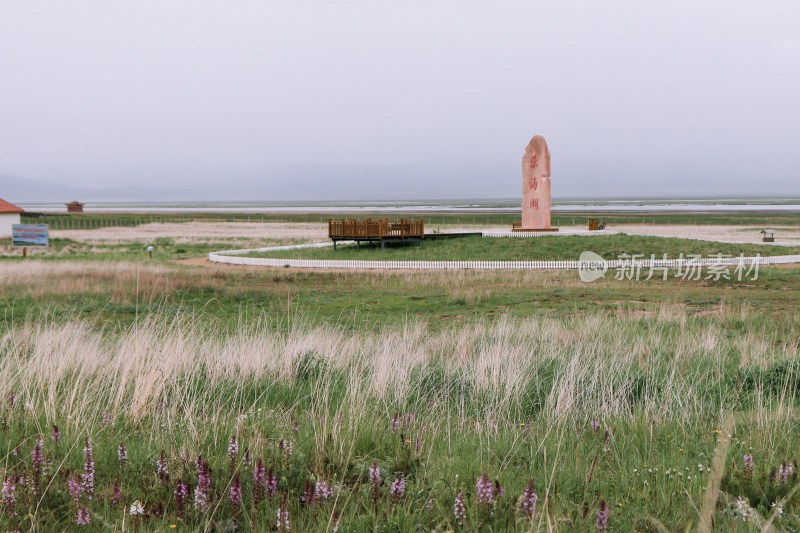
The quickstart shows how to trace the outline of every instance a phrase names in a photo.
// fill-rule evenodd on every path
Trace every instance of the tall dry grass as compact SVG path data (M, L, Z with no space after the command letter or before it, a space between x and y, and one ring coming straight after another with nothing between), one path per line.
M213 328L199 320L152 315L121 331L99 331L87 322L47 320L12 327L0 339L0 396L21 392L32 407L45 414L44 424L54 419L88 420L105 411L160 423L184 417L206 420L222 413L245 412L269 395L304 403L316 409L356 411L414 409L436 413L447 412L460 419L509 422L533 418L549 420L583 420L595 416L629 418L640 415L662 419L685 420L745 406L761 409L793 405L795 396L797 345L769 336L756 321L741 335L727 336L721 318L711 324L688 320L674 309L657 316L617 321L600 314L568 319L537 318L517 321L506 318L432 333L420 323L408 323L400 330L358 334L331 326L316 326L297 318L283 331L263 320L233 331ZM787 362L774 377L765 370ZM742 372L754 376L744 390Z

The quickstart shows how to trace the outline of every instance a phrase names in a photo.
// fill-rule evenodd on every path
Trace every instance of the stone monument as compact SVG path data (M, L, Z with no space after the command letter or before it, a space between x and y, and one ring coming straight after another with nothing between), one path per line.
M525 150L522 160L522 221L520 227L515 227L513 231L558 231L558 228L551 227L550 221L551 199L550 152L543 136L536 135L530 141Z

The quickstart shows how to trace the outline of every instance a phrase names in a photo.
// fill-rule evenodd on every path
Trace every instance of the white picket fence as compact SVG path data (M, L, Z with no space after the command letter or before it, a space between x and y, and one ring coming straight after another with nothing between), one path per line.
M483 231L481 236L489 238L505 238L509 237L518 238L528 238L550 236L588 236L611 235L617 234L621 232L610 232L606 230L561 230L554 232L521 231L517 232L498 230L499 231Z
M674 269L742 267L800 263L800 255L795 255L744 257L720 257L673 259L636 259L610 260L601 262L572 260L568 261L407 261L327 260L241 257L252 252L263 252L282 251L294 249L331 247L331 242L214 252L207 254L210 262L234 265L272 267L377 270L585 270L616 269Z

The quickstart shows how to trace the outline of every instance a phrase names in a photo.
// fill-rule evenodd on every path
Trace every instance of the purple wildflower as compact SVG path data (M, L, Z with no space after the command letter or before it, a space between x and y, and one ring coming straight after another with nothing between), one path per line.
M211 486L210 473L208 462L203 462L198 470L198 475L197 486L194 495L194 503L197 510L201 512L206 512L209 508L208 498Z
M293 450L293 446L291 441L287 440L281 440L277 443L276 447L283 450L287 459L291 457Z
M486 474L482 474L479 478L476 484L476 492L477 502L491 505L494 499L495 486L494 486Z
M321 480L317 480L315 487L315 494L317 499L326 500L333 496L333 491L329 484L325 481Z
M121 489L118 478L114 480L113 489L113 496L112 503L116 505L117 504L118 504L120 499L121 493Z
M531 478L527 487L524 491L523 490L521 507L524 512L532 519L534 515L535 515L538 497L536 493L533 479Z
M77 508L76 525L89 525L91 520L90 514L88 509L84 507Z
M596 529L602 532L608 531L608 522L609 510L605 500L601 498L600 504L596 514Z
M744 461L744 474L746 481L751 482L754 469L754 462L752 454L744 454L743 463Z
M307 478L304 486L303 495L300 500L309 506L314 505L315 499L315 485Z
M45 441L40 437L37 439L31 455L31 461L33 472L34 482L34 486L38 486L39 480L42 472L43 460L42 448Z
M112 421L112 417L110 412L105 412L102 417L101 426L102 427L108 426L111 422Z
M242 487L240 479L240 475L237 473L234 477L229 490L229 498L234 514L238 513L241 507L242 501Z
M82 481L82 486L88 499L91 500L94 494L95 468L95 464L93 460L93 450L91 442L88 437L85 439L84 452L84 468L85 472L81 475Z
M128 456L126 448L122 442L120 442L118 448L118 457L120 468L124 468L128 460Z
M392 434L396 434L398 430L400 425L400 421L399 416L396 414L392 417L390 425Z
M176 507L179 514L183 513L185 504L189 500L190 492L190 485L186 484L180 479L176 480L175 488L173 492L175 497Z
M230 438L228 449L228 453L231 461L231 465L234 466L239 452L239 444L235 435Z
M397 503L405 497L405 482L402 476L398 476L392 483L390 487L390 498L393 503Z
M16 515L14 508L16 500L15 492L16 488L16 479L12 476L7 476L3 484L2 489L0 492L0 496L7 513L11 515Z
M403 418L404 418L403 423L407 425L409 425L413 423L415 418L415 413L412 411L410 411L405 414Z
M300 429L299 425L297 421L294 421L293 424L292 429L295 434L298 434Z
M277 512L277 516L276 531L289 531L290 527L289 516L285 500L281 504Z
M262 460L258 459L253 471L253 496L254 502L257 506L264 498L266 485L266 469Z
M56 444L60 443L61 437L61 432L58 426L54 424L52 427L52 431L51 438Z
M610 444L609 446L610 438L609 431L605 429L604 436L603 452L608 452L610 449Z
M371 486L371 494L372 492L371 501L373 502L377 502L380 496L380 492L381 476L380 469L376 463L372 463L372 464L369 470L369 474Z
M80 483L78 477L78 473L74 473L68 482L68 489L70 496L75 503L79 501L83 492L83 488Z
M599 431L600 427L600 423L598 419L594 418L596 419L592 419L591 423L591 427L594 432L595 432Z
M414 441L414 443L415 451L418 452L421 450L422 445L422 441L418 438L417 437Z
M454 517L457 524L463 526L464 520L466 519L466 515L464 501L464 496L463 492L459 492L455 499L453 508L454 512Z
M790 474L792 473L793 469L792 465L790 463L784 462L781 466L778 472L778 484L780 485L788 483Z
M16 445L14 449L12 451L12 455L16 457L19 456L20 451L19 446L20 445Z
M158 476L158 482L169 481L169 467L167 464L167 457L164 453L164 451L162 448L161 453L156 460L156 473Z
M157 475L160 482L164 482L169 480L169 475L168 466L164 450L162 449L159 457L156 462L157 466Z
M275 495L277 491L277 480L276 476L274 472L274 468L272 465L267 473L266 480L266 489L270 502Z
M10 392L9 393L8 400L10 405L10 409L13 410L15 405L16 394L12 391Z

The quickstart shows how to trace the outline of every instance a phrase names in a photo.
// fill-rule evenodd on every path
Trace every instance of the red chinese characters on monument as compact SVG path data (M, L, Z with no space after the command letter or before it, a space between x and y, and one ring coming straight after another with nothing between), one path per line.
M545 140L542 136L537 135L532 138L525 150L522 160L523 186L522 217L521 229L540 230L551 230L550 217L551 200L550 195L551 186L550 175L550 153Z

